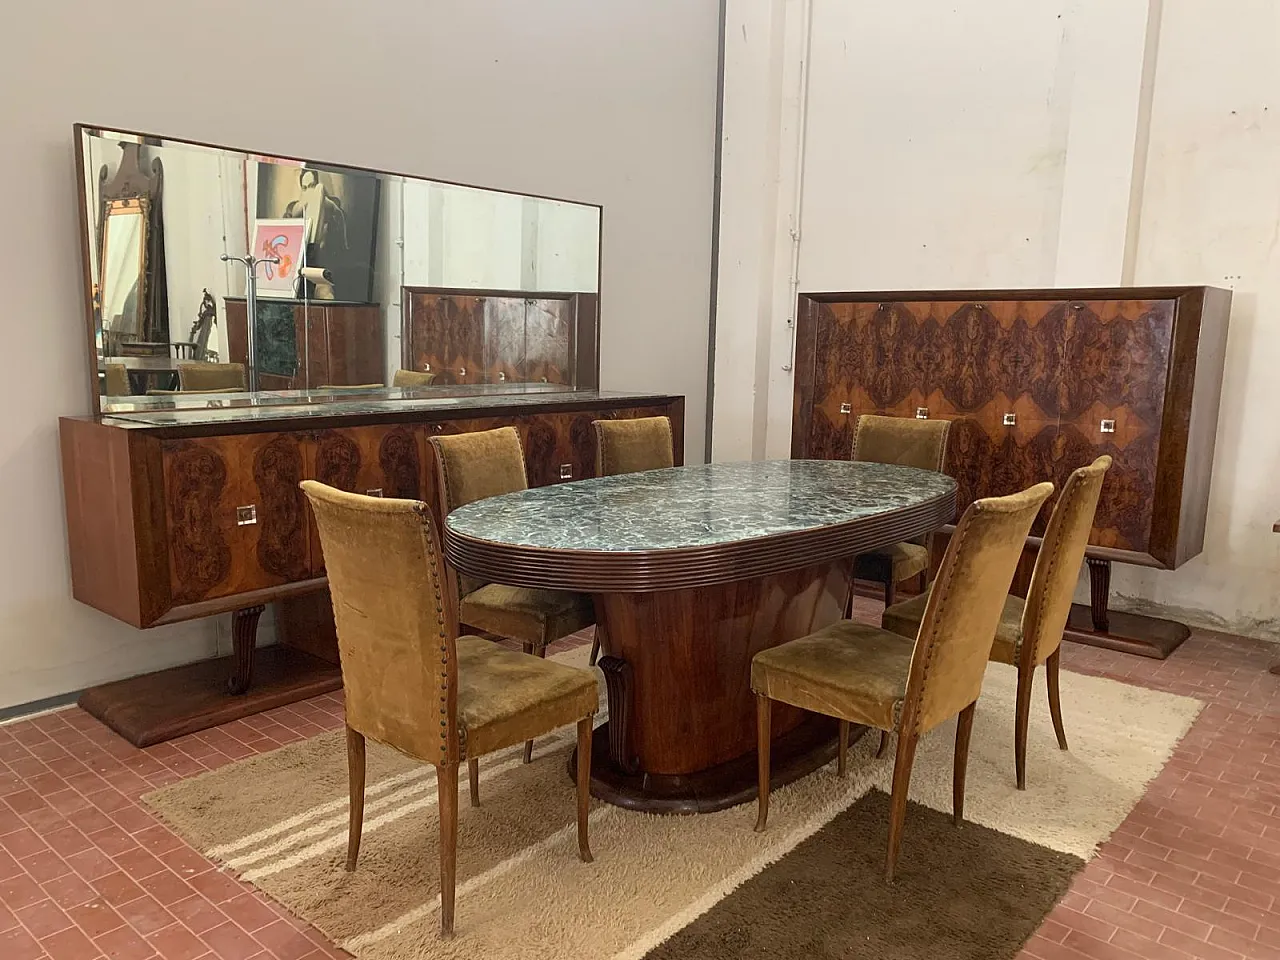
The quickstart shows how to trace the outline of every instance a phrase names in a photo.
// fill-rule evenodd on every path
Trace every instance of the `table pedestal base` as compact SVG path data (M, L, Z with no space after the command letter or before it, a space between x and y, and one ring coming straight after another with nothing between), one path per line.
M629 774L617 767L610 759L608 722L595 731L593 741L591 791L593 796L626 809L652 813L671 814L710 813L752 801L757 796L757 771L755 750L709 769L681 775ZM836 757L838 724L834 719L807 714L802 722L772 742L772 785L776 788L798 779L827 764ZM853 727L851 743L865 733L867 728ZM570 775L576 772L576 754L575 750L569 760Z

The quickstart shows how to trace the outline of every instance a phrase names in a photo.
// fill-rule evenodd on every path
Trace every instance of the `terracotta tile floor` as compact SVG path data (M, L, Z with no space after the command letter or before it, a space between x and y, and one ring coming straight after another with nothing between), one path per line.
M341 695L334 693L144 750L135 749L76 707L0 727L0 960L146 960L316 960L346 956L315 931L203 858L152 817L138 801L146 791L341 725ZM1208 704L1175 754L1127 820L1080 876L1021 954L1039 960L1130 960L1134 958L1280 958L1280 678L1265 673L1280 647L1218 634L1198 633L1167 662L1151 661L1068 644L1063 658L1067 669L1201 698ZM859 614L875 615L875 605L859 603Z

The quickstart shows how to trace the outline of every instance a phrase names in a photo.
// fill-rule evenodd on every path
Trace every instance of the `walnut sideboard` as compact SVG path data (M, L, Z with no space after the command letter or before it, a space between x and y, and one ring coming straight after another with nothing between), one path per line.
M595 476L594 419L665 415L672 418L677 464L683 449L683 397L591 391L508 392L463 388L463 395L417 399L332 398L326 403L284 402L238 410L230 399L204 409L151 410L59 421L73 594L75 598L135 627L144 628L231 612L233 655L96 687L84 692L80 705L137 745L147 745L340 687L319 535L298 483L309 478L361 493L437 501L429 436L514 425L522 436L531 486ZM275 602L280 644L254 651L258 620L267 602Z

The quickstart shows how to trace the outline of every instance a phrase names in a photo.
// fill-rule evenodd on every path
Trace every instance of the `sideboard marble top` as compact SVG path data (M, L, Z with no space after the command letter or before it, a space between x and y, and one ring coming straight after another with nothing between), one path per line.
M449 533L477 540L536 549L608 552L642 552L707 547L844 524L914 507L949 495L954 506L955 481L944 474L908 467L860 462L781 460L695 465L559 484L486 499L458 508L445 520Z

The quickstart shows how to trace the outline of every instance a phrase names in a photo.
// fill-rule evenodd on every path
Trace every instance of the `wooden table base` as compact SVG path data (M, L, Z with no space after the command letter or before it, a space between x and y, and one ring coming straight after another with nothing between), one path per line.
M591 788L592 795L607 802L630 810L664 814L692 814L713 812L749 802L757 796L757 771L755 751L710 768L686 775L628 774L610 761L609 730L607 722L595 731L593 742ZM838 725L833 719L808 714L800 724L773 741L772 749L772 785L776 788L796 780L829 763L836 756ZM569 775L576 776L576 754L575 750L569 761ZM853 742L867 731L865 727L855 727L851 734Z
M143 747L342 688L340 667L282 644L257 649L253 664L252 683L244 694L232 694L228 689L228 678L238 664L233 656L212 659L86 689L79 699L80 706L136 746Z

